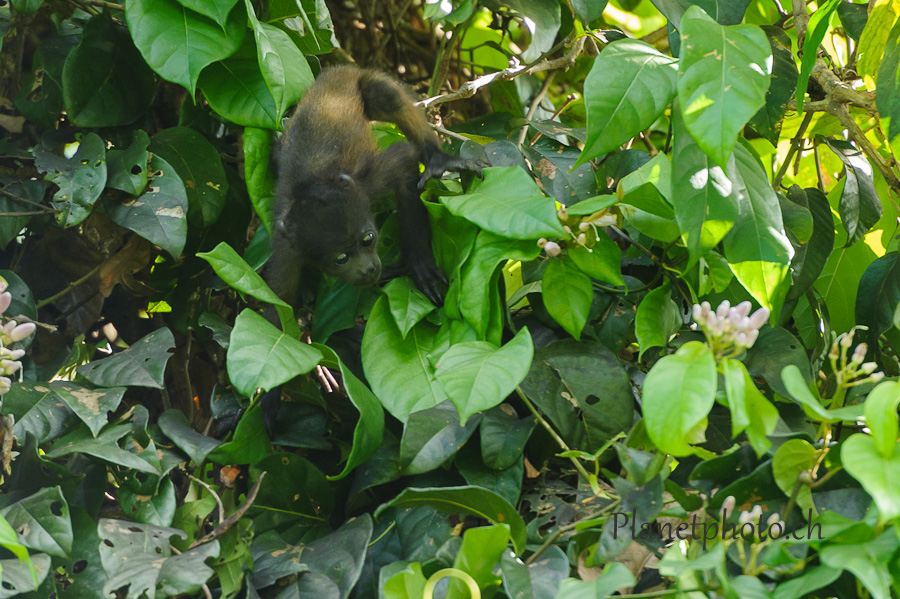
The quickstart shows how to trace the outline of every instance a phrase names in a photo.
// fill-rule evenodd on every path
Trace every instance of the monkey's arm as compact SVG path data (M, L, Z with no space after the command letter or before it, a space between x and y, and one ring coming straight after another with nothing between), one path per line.
M422 111L414 105L414 99L403 85L390 77L375 71L366 70L360 71L358 85L362 99L365 115L369 119L396 123L407 139L418 151L417 159L425 165L425 171L417 183L420 188L430 177L439 177L446 171L467 170L477 172L490 165L478 160L469 160L450 155L441 150L439 138L430 126Z

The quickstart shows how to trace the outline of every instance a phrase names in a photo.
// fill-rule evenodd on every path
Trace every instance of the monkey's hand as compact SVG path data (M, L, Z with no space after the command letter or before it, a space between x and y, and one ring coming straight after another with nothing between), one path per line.
M430 178L435 177L440 178L445 172L452 171L471 171L481 177L481 170L492 165L483 160L467 159L450 155L438 149L426 153L424 160L424 171L418 183L419 188L422 188Z
M409 265L403 261L386 267L382 270L381 279L383 281L399 276L406 275L411 277L419 290L437 307L443 306L444 290L449 284L448 279L432 260L418 258L410 261Z

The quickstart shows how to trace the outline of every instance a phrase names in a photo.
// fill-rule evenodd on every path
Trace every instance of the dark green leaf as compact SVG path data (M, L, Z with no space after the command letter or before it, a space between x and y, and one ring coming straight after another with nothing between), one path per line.
M78 367L77 372L96 385L104 387L135 386L151 387L160 389L164 388L163 378L167 362L175 345L174 337L168 328L161 328L140 340L124 351L113 355Z
M73 542L73 534L68 505L59 486L46 488L3 509L0 513L18 533L21 543L30 550L65 558L69 556Z
M622 255L621 248L601 231L596 234L595 243L590 249L580 246L570 247L567 251L569 258L581 271L594 279L618 286L625 286L621 273L621 259ZM588 235L595 235L593 231L589 231Z
M133 196L140 196L148 182L148 174L147 170L149 155L147 148L149 144L149 138L144 130L138 129L133 132L133 137L130 145L123 149L111 149L107 151L107 160L108 176L107 187L123 191Z
M457 409L452 403L446 401L434 407L412 413L405 425L400 448L400 461L404 474L418 474L434 470L450 459L469 438L478 426L480 418L470 419L465 426L461 426Z
M539 177L544 190L563 204L573 204L597 195L597 185L593 168L586 164L574 167L579 158L579 150L552 140L544 138L540 142L525 148L525 154L531 162L535 174Z
M777 144L787 103L794 94L799 72L791 50L791 40L783 30L772 26L764 26L763 30L767 36L773 56L773 65L770 86L766 93L765 105L751 118L749 124L759 133L773 144Z
M146 473L161 476L160 464L156 455L140 456L136 453L123 449L117 444L118 440L131 432L131 425L107 426L95 439L91 436L90 432L86 427L77 429L54 443L50 451L46 453L47 457L54 458L80 453L96 457L107 462ZM136 451L145 448L130 446Z
M513 506L495 492L475 487L439 487L437 488L407 488L391 501L380 506L375 513L376 518L389 507L408 508L428 505L446 514L468 514L497 523L507 523L510 527L510 536L517 553L521 553L525 548L526 534L525 523Z
M288 523L306 526L319 523L327 519L334 508L334 491L329 485L324 475L317 467L307 460L291 453L277 453L260 460L251 466L251 476L255 481L262 472L267 473L261 484L253 509L259 509L268 514L273 524ZM256 522L261 525L266 523L265 519L257 518Z
M856 4L851 1L842 1L837 8L837 13L840 19L844 29L851 38L859 43L862 32L865 27L868 17L868 4Z
M751 375L764 378L767 384L782 397L787 397L787 391L782 382L781 374L784 367L790 364L798 368L804 380L808 382L812 382L812 372L807 352L803 345L792 333L781 327L764 327L759 331L759 336L752 348L748 350L744 362Z
M72 158L65 158L44 145L34 146L35 166L41 172L46 173L45 179L59 186L59 190L54 195L52 206L57 211L56 219L59 224L65 227L71 227L80 223L89 216L107 181L107 171L104 142L96 133L88 133L81 139L77 151Z
M820 565L806 571L799 576L783 582L779 583L777 587L772 594L773 599L800 599L809 595L818 589L826 587L836 580L840 574L842 570Z
M250 127L274 130L280 128L280 116L276 111L275 101L267 86L258 62L253 39L248 35L243 45L229 58L212 64L204 69L199 81L199 86L210 105L218 114L239 125Z
M224 29L227 24L229 14L238 0L178 0L181 5L197 12L213 20Z
M207 227L215 223L223 209L228 186L222 161L217 150L202 134L185 127L174 127L161 131L152 137L149 147L151 152L162 157L166 162L174 168L184 185L190 207L188 213L189 220L193 225ZM155 2L167 0L151 0Z
M191 427L183 413L177 410L165 410L159 417L158 424L163 433L173 441L177 447L186 453L196 465L202 464L206 457L212 450L221 445L221 441L211 438L196 431Z
M136 522L161 526L170 526L174 516L176 505L175 489L171 479L167 477L161 479L157 492L151 496L136 492L125 486L120 489L118 495L119 501L126 516Z
M11 389L3 398L2 413L15 418L13 432L18 439L24 440L29 433L41 443L53 440L69 430L77 420L72 410L65 403L61 403L45 383L13 383Z
M115 24L108 13L102 13L92 18L84 27L82 40L70 54L63 70L62 86L64 103L68 118L76 125L82 127L113 127L132 123L147 111L154 98L157 85L156 78L141 56L131 39L126 29Z
M869 338L873 340L892 327L894 312L900 302L900 254L895 250L877 259L870 264L862 276L856 298L856 322L869 328Z
M848 236L844 247L849 247L861 238L883 215L883 207L874 186L872 167L861 151L847 141L826 139L827 146L834 151L844 164L845 179L839 205L841 219Z
M788 192L789 196L793 198L805 198L813 220L813 229L812 234L808 242L799 246L792 260L792 285L788 292L786 299L790 301L801 297L810 289L824 269L834 247L835 232L834 227L834 221L830 205L826 196L816 188L801 189L797 186L793 186Z
M114 412L118 407L126 390L124 387L116 387L105 389L91 389L65 381L54 381L49 384L55 396L65 402L80 419L88 426L95 437L108 421L108 412Z
M271 168L272 152L274 140L270 131L251 127L245 127L243 137L244 161L244 173L249 196L259 218L271 235L273 227L272 219L275 201L275 179Z
M680 329L683 323L681 311L677 304L671 299L671 287L668 283L647 294L639 305L635 319L635 333L640 348L639 359L648 348L655 347L665 347L670 337Z
M151 172L150 187L142 196L121 203L111 200L106 203L107 211L113 221L122 226L135 232L152 243L160 247L176 259L180 258L187 239L188 227L188 198L184 184L175 171L163 158L154 154L150 161Z
M34 215L30 213L34 212L32 206L23 203L8 196L0 192L0 211L8 214L0 220L0 247L5 248L12 240L16 238L32 219ZM40 179L28 180L20 180L15 178L0 176L0 189L16 197L25 199L39 204L43 199L47 185L45 181ZM13 216L17 212L28 213L21 216Z
M513 465L523 453L526 444L537 424L537 420L533 416L519 419L514 409L508 404L504 403L485 412L481 424L481 455L485 465L495 470L505 470Z
M267 21L285 31L305 55L326 54L339 45L334 34L334 26L327 6L324 0L272 0L269 4Z
M577 339L580 339L582 331L586 323L593 296L593 286L589 277L576 267L570 259L562 257L550 258L542 280L542 295L545 307L551 316L570 334Z
M501 560L501 573L504 587L508 596L520 599L544 599L558 596L557 592L559 585L569 574L569 561L562 549L555 545L551 545L538 559L527 565L508 552L503 554Z

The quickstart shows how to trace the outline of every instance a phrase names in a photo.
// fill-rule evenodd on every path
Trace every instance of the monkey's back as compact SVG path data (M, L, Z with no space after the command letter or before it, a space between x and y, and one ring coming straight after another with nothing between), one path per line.
M359 82L362 71L356 67L334 67L323 72L302 99L286 128L278 160L280 172L295 180L330 179L343 174L354 176L365 167L377 149L364 108L359 88Z

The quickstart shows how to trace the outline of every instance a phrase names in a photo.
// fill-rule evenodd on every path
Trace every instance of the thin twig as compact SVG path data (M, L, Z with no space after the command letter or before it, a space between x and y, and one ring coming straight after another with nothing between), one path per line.
M221 523L225 518L225 512L223 504L219 496L208 483L192 475L188 474L189 478L201 485L211 494L217 504L219 513L218 520Z
M71 283L64 289L51 297L41 300L36 303L36 308L39 309L47 305L55 302L59 299L72 292L78 287L86 282L99 272L102 264L98 264L86 274L77 280Z
M40 210L44 213L52 213L56 211L53 209L37 202L23 198L12 193L8 191L4 188L0 187L0 193L16 201L33 206Z
M223 535L235 524L241 519L244 514L252 505L257 495L262 481L266 474L264 470L248 493L245 500L237 510L227 518L220 523L213 531L200 539L193 542L189 548L193 548L199 545L213 540Z
M102 0L83 0L85 3L96 6L108 8L115 10L124 11L125 9L124 5L119 4Z
M525 117L526 121L532 120L540 104L546 97L557 71L553 71L545 79L541 88L531 103ZM520 131L517 145L520 149L525 140L528 132L529 125L526 123Z
M775 177L772 185L774 189L778 189L783 179L786 174L794 154L800 150L803 144L803 137L811 121L813 116L812 112L807 111L801 124L798 128L796 135L792 138L788 152Z
M569 50L563 57L556 59L544 59L525 67L517 63L506 69L485 75L464 83L457 91L428 98L417 103L418 106L429 107L460 99L464 99L474 96L479 89L495 81L506 81L511 80L522 75L557 69L566 69L573 65L575 61L581 53L586 39L583 37L576 40Z

